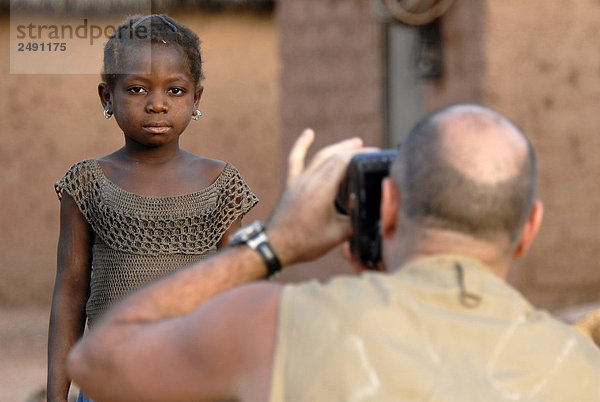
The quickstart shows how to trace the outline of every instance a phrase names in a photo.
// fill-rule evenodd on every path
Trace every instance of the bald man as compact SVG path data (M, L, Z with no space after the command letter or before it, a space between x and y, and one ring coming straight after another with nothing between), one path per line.
M323 149L304 170L304 155L314 135L308 130L299 138L289 158L290 183L265 228L258 225L241 230L227 251L147 287L115 307L73 350L68 361L71 377L96 401L242 400L247 401L600 401L600 352L575 330L538 311L504 281L511 264L530 247L542 220L542 204L535 200L535 157L530 142L514 124L494 111L475 105L455 105L430 114L411 131L382 187L381 228L386 272L364 272L360 275L337 277L325 284L314 281L292 285L260 280L280 267L316 258L347 239L352 231L348 219L336 213L332 203L350 157L360 150L361 142L355 138Z

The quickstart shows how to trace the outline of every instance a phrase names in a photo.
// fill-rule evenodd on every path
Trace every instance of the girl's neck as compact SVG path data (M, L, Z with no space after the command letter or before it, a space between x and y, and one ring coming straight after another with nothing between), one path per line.
M152 148L126 141L125 146L120 151L121 155L127 159L139 163L156 164L169 162L180 158L186 152L179 148L178 144L169 144L169 146L163 146Z

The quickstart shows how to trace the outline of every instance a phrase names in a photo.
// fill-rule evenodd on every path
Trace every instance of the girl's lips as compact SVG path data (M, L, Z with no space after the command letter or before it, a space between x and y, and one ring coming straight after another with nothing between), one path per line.
M144 126L144 129L149 132L157 134L159 134L167 132L172 127L166 126L157 126L151 125L153 126Z

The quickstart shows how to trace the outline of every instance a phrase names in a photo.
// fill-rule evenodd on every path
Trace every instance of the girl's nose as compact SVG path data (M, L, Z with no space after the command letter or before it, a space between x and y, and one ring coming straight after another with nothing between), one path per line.
M168 105L164 95L163 97L162 94L153 94L148 98L148 102L146 106L146 112L151 113L164 113L168 112Z

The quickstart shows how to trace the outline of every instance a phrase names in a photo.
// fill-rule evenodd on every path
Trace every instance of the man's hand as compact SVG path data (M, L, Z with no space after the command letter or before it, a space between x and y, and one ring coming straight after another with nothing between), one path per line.
M354 138L339 142L324 148L318 152L306 168L304 168L304 161L307 151L314 139L314 132L310 129L306 129L295 142L288 158L288 174L287 187L268 223L267 230L276 253L284 266L317 258L349 237L351 230L350 219L336 212L334 205L334 200L350 159L358 152L373 151L362 148L362 139Z

